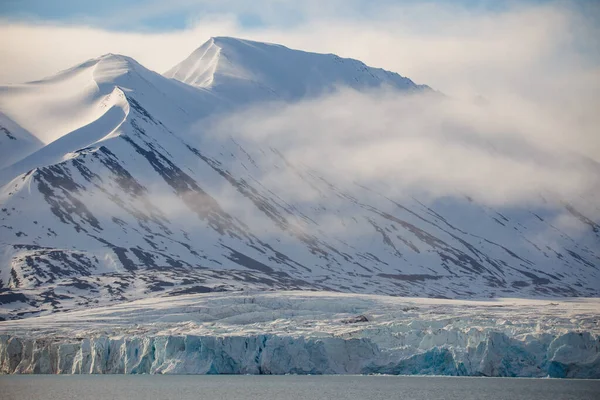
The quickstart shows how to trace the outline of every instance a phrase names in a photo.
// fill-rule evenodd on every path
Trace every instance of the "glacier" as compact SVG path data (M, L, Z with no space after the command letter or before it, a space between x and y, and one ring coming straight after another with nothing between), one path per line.
M473 301L342 294L329 292L260 292L249 293L198 294L140 300L107 307L4 322L0 326L0 372L7 374L400 374L517 377L600 378L600 328L598 314L599 299L562 299L558 301L510 299Z

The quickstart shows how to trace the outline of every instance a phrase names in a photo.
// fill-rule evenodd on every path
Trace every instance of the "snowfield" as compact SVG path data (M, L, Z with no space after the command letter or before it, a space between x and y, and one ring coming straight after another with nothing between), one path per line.
M0 371L4 373L67 373L276 374L422 374L540 377L600 378L600 299L561 299L557 301L510 299L475 301L394 297L323 292L263 292L249 293L196 294L140 300L113 306L0 323Z

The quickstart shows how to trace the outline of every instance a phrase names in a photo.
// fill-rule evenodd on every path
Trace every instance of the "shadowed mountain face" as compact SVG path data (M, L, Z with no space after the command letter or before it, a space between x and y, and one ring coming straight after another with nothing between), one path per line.
M256 289L296 289L457 298L504 296L600 296L600 224L566 199L546 200L556 206L541 208L515 207L496 209L478 204L465 196L447 197L433 201L413 196L391 197L380 187L394 185L394 177L375 187L341 185L320 174L315 165L293 162L277 147L231 134L212 135L203 121L276 101L291 102L326 94L341 86L360 91L383 87L405 93L433 92L399 75L336 56L299 52L285 47L230 38L213 38L162 77L125 56L105 55L41 81L0 88L0 248L0 317L15 318L151 296ZM552 223L558 212L570 214L578 229L565 231ZM275 171L293 191L280 189L280 182L265 178Z

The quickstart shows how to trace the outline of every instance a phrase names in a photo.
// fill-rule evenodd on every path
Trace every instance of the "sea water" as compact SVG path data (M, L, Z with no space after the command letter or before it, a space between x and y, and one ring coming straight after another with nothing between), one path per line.
M20 376L0 376L0 399L50 399L97 400L126 399L130 400L175 399L181 400L194 399L227 400L231 399L290 400L364 399L373 400L403 399L410 400L483 400L487 399L508 400L568 400L600 400L600 380L580 380L497 378L379 376L251 376L219 375L215 376L179 375L24 375Z

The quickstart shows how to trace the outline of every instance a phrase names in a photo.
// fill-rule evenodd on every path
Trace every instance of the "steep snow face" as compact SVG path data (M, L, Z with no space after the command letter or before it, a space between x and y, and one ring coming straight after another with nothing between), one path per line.
M592 378L600 378L600 349L597 299L552 302L508 299L501 301L461 301L352 295L335 293L261 292L255 293L192 295L151 299L82 312L73 312L0 324L0 373L79 373L280 374L347 374L370 373Z
M33 135L43 144L48 144L56 140L69 132L86 125L98 119L104 112L101 105L105 97L113 91L113 85L107 83L129 73L132 69L134 61L125 57L112 55L107 55L89 61L60 73L52 77L22 85L11 85L0 88L0 106L5 114L9 115L14 122ZM35 118L30 117L35 114Z
M261 99L270 100L292 100L307 96L316 96L337 86L351 87L360 90L383 86L401 90L423 90L427 86L417 85L409 79L381 69L369 67L357 60L341 58L333 54L323 54L311 53L290 49L284 46L226 37L214 37L197 49L185 60L168 71L164 75L195 86L211 89L229 100L236 102Z
M217 61L198 87L156 74L126 56L108 55L90 61L43 81L0 88L0 137L13 148L0 148L12 157L0 171L0 317L17 318L169 294L176 295L247 289L304 289L414 296L456 297L539 296L598 296L600 288L599 255L600 226L575 206L554 201L556 209L493 209L457 196L427 203L417 197L391 198L372 188L357 185L341 188L316 172L312 165L292 164L278 148L232 135L216 138L197 127L199 118L212 118L252 102L311 95L312 85L321 90L342 83L359 89L384 84L400 89L423 90L394 74L368 68L353 60L336 61L334 56L296 52L285 47L217 37L204 45L194 59L172 74L184 80L196 71L208 71L206 56ZM263 178L273 171L280 172L302 197L280 191L275 183ZM552 224L558 210L571 214L576 229L566 231ZM381 184L394 185L393 178Z
M89 61L44 80L23 85L15 85L0 88L0 108L3 112L6 135L2 137L1 157L4 169L0 174L0 179L6 180L39 166L50 165L60 162L66 154L86 147L103 139L116 130L124 120L129 110L123 91L114 85L112 81L123 80L123 76L131 74L134 69L135 61L121 56L107 55Z

